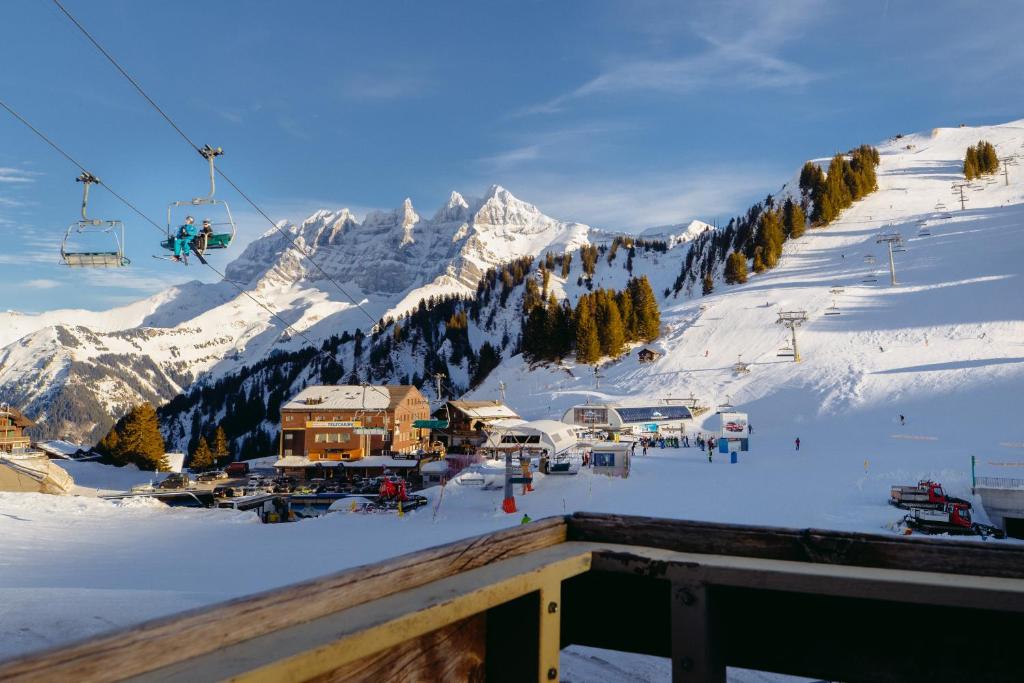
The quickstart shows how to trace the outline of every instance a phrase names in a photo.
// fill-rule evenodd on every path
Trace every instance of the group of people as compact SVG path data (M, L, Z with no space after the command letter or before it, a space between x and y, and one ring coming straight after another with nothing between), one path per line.
M202 235L207 242L213 234L211 221L207 219L202 220L202 229L196 227L194 217L187 216L183 225L180 226L177 235L173 241L173 255L170 260L177 261L181 261L187 263L187 257L189 252L192 248L192 242L198 237Z

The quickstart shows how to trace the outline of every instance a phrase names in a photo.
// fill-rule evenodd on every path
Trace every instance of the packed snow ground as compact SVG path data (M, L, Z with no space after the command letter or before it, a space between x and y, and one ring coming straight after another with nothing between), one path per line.
M586 367L528 368L519 357L507 360L470 398L498 398L497 382L504 381L508 403L527 418L558 417L570 406L589 400L649 404L665 397L697 396L713 407L727 400L749 413L754 430L751 451L733 466L718 455L713 463L695 449L657 450L636 459L629 480L609 479L584 472L576 476L538 476L537 491L517 500L533 519L583 510L733 522L888 533L903 514L886 504L889 485L933 477L951 493L974 501L978 520L985 521L979 501L970 496L970 455L978 456L979 474L1014 476L1006 466L1024 461L1024 428L1017 409L1024 378L1024 306L1020 277L1024 254L1024 180L1012 166L1009 184L976 182L965 211L955 210L949 183L960 180L959 163L967 146L983 138L995 143L1001 157L1018 153L1024 141L1024 121L981 129L942 129L880 146L879 191L850 208L837 223L787 244L779 267L740 286L717 284L714 295L662 302L664 334L654 345L666 354L656 363L640 365L634 355L603 367L600 391ZM520 516L500 512L501 492L449 484L435 516L439 488L426 491L433 504L401 518L340 513L289 525L259 525L252 516L221 510L198 511L113 503L96 499L0 493L0 658L199 605L219 601L518 523ZM775 355L789 334L774 322L779 310L806 310L810 321L798 332L803 363ZM890 224L903 234L908 251L895 255L900 286L889 287L886 261L874 235ZM658 293L674 279L680 263L669 253L649 275ZM833 285L846 288L836 299L841 316L823 316ZM587 679L588 655L573 653L581 679ZM732 372L739 353L752 367L747 375ZM878 268L878 284L863 284L865 273ZM932 236L918 237L921 220L927 223ZM865 254L875 255L878 266L864 264Z

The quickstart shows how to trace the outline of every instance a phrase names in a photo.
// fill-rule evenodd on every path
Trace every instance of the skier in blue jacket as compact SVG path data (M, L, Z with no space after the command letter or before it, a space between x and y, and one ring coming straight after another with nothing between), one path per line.
M192 216L187 216L184 223L179 229L178 235L174 240L174 255L171 260L178 261L184 260L187 264L187 256L190 250L192 241L199 233Z

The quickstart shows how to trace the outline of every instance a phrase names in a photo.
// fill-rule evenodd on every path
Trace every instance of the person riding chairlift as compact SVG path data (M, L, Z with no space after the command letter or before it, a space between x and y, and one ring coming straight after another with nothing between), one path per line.
M174 254L171 259L174 261L184 261L187 265L187 259L188 253L191 247L192 240L197 236L198 232L194 220L193 216L187 216L183 225L179 227L178 235L174 240Z
M211 222L209 219L204 219L202 223L202 227L200 231L200 234L202 238L202 243L204 247L209 245L210 240L214 235Z

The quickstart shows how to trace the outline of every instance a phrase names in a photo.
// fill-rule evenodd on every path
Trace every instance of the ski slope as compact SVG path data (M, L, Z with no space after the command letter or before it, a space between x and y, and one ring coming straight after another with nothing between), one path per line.
M713 407L727 401L750 414L753 449L734 466L718 455L712 463L696 449L657 449L636 458L629 479L609 479L584 471L575 476L537 476L536 491L516 500L533 519L583 510L755 524L813 527L891 534L902 513L886 504L889 486L933 476L952 494L974 500L978 520L985 516L970 492L970 455L978 456L978 474L1014 476L1005 466L1024 462L1024 427L1016 407L1024 385L1024 297L1020 296L1024 238L1024 181L1011 166L1009 184L976 182L965 210L953 209L950 183L961 180L958 165L966 147L983 138L995 143L1001 157L1018 153L1024 143L1024 121L984 128L939 129L880 145L879 190L846 211L833 225L787 243L778 268L734 287L718 282L712 295L660 299L680 268L674 250L643 263L661 303L664 335L652 345L666 354L655 363L640 365L633 354L602 366L601 388L596 389L590 368L573 366L528 368L518 356L507 360L468 398L498 398L498 382L505 382L507 402L525 418L559 417L569 406L589 400L641 404L694 395ZM259 525L251 516L220 510L175 510L79 498L0 493L0 534L6 550L0 558L0 658L187 608L214 602L519 523L520 516L501 513L501 492L455 484L426 491L432 505L402 517L339 513L290 525ZM803 362L777 356L789 333L774 322L780 310L806 310L809 321L797 331ZM877 232L888 227L901 231L907 250L895 256L899 286L889 286ZM614 668L602 667L591 652L572 655L583 678L615 680ZM621 287L627 273L620 267L600 270L597 285ZM878 284L864 284L867 253L878 260ZM844 287L835 302L842 315L824 316L834 286ZM554 291L569 294L577 284L552 278ZM751 367L747 375L732 372L739 354ZM718 427L713 413L694 429ZM182 557L202 559L183 572ZM917 236L923 221L932 235Z

